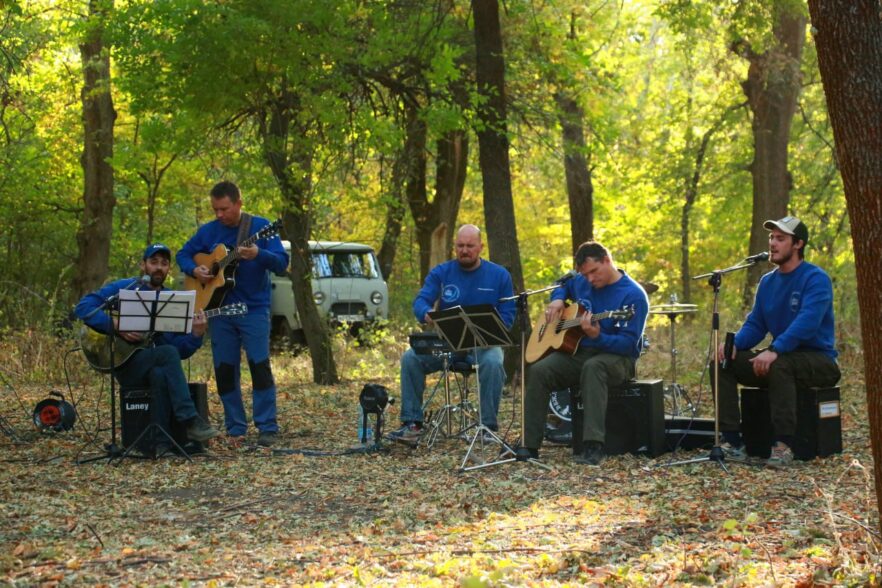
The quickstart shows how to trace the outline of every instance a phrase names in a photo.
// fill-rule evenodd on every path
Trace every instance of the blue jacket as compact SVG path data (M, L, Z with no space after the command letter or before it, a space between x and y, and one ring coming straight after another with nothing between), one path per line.
M461 306L488 304L494 305L502 320L508 328L512 327L516 311L516 306L513 300L501 303L499 299L513 296L513 286L511 277L508 271L499 265L481 258L480 266L472 271L464 271L457 260L451 260L440 264L433 268L427 276L424 284L413 302L413 312L418 321L423 322L426 313L434 309L434 304L438 302L438 310Z
M783 273L776 269L762 276L757 289L753 308L735 338L735 348L744 350L752 348L763 340L767 333L772 334L774 348L779 354L798 350L820 351L835 360L838 354L835 347L833 300L832 284L828 275L816 265L804 261L790 273Z
M236 285L224 296L224 304L243 302L252 310L270 305L271 296L270 279L270 272L281 274L287 270L289 259L278 236L260 239L255 243L259 248L258 256L252 260L239 260L235 275ZM181 270L190 276L197 265L193 258L196 254L212 252L219 243L232 250L237 243L238 227L228 227L215 220L201 226L196 233L176 254L176 260ZM271 223L265 218L252 216L250 236Z
M595 339L583 336L580 346L595 348L611 353L638 358L642 349L642 338L648 313L648 298L643 288L621 270L622 277L616 282L599 289L594 289L582 275L578 275L553 291L550 299L576 302L589 312L596 313L633 307L634 316L626 321L610 318L599 321L601 334Z
M90 327L99 332L109 334L113 332L113 322L111 316L102 309L89 316L94 311L102 306L106 300L123 289L136 290L152 290L148 287L140 283L140 278L129 278L111 282L95 292L88 294L81 299L74 310L76 316ZM203 338L191 334L165 333L160 332L155 334L153 342L156 346L166 344L174 346L178 351L182 359L192 356L202 344Z

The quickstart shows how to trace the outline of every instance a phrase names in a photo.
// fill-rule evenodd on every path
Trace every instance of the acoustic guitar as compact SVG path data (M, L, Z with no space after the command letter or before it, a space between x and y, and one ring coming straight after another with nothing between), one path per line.
M581 318L585 311L580 305L574 304L565 307L555 323L551 324L546 323L544 311L539 317L528 341L525 356L526 362L532 363L545 357L554 351L559 351L573 355L585 333L580 328ZM592 323L609 318L626 321L634 316L634 308L624 308L619 310L614 310L593 314L591 318Z
M187 275L184 281L184 289L196 291L196 310L212 309L220 306L226 293L235 286L235 274L240 256L237 247L249 247L260 239L275 236L282 228L282 220L277 220L259 230L231 250L222 244L217 245L211 253L201 253L194 255L194 261L197 266L203 265L209 268L214 277L209 281L203 284L197 278Z
M105 373L122 366L139 350L151 346L155 333L147 333L139 343L132 343L117 335L113 335L113 360L111 364L111 335L101 333L81 323L77 334L83 354L90 366L100 372ZM247 314L248 310L247 306L241 302L218 308L204 311L207 319L216 316L239 316Z

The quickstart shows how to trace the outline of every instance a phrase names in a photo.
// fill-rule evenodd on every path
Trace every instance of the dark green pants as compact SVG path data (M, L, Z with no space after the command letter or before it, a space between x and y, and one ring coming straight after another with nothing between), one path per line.
M797 388L833 386L839 381L841 374L837 363L821 352L799 351L779 354L766 376L760 377L755 374L750 360L759 353L753 351L739 351L727 370L720 369L719 411L721 431L740 431L741 420L737 384L768 389L772 424L775 437L793 436L796 430Z
M579 388L583 406L583 441L596 441L601 443L605 442L605 420L609 387L621 386L634 377L636 360L630 357L602 352L595 349L580 347L573 356L557 351L528 367L527 376L524 415L525 425L524 444L527 448L538 449L542 443L548 411L550 393L555 390Z

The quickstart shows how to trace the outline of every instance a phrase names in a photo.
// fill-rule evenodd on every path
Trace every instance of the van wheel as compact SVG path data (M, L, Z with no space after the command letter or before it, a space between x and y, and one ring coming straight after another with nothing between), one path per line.
M279 317L273 324L273 344L278 348L296 352L302 350L306 345L306 341L305 334L302 329L293 329L283 317Z

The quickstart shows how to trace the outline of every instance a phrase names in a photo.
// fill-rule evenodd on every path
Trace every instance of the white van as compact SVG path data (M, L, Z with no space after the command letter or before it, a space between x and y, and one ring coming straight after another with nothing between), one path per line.
M309 241L311 256L313 297L320 315L327 318L333 327L345 323L354 335L362 327L380 319L388 319L388 289L381 273L376 255L370 246L358 243L322 241ZM273 334L288 338L295 343L304 343L305 341L295 304L290 279L287 275L283 276L272 275L271 311ZM285 250L290 254L290 242L282 241Z

